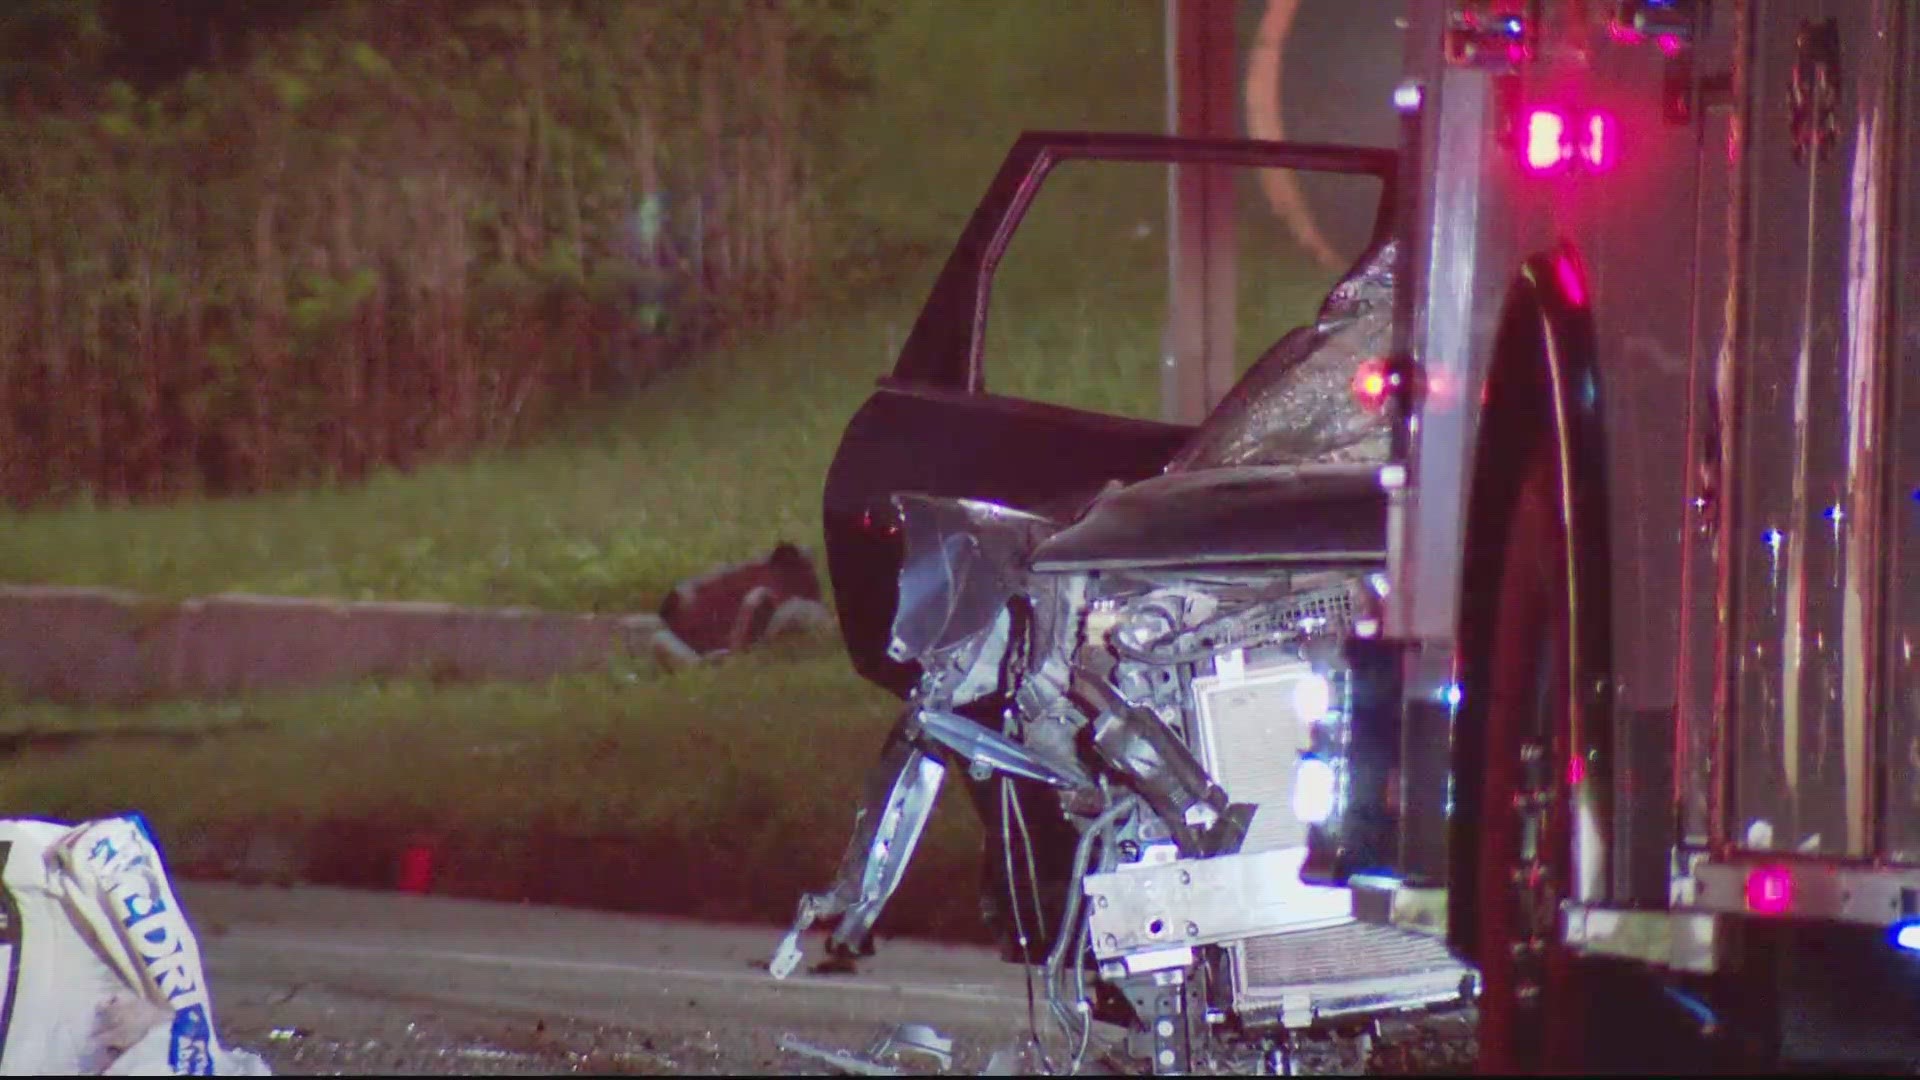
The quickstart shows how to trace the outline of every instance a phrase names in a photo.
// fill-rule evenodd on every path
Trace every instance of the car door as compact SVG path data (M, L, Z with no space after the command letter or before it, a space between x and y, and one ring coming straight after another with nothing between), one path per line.
M855 666L865 677L904 696L916 681L918 671L884 656L903 548L890 499L897 492L982 499L1038 513L1069 514L1109 482L1140 480L1158 473L1189 438L1193 428L1074 404L991 392L988 369L1001 362L988 331L990 295L1001 258L1056 163L1075 159L1143 165L1212 164L1229 167L1303 170L1377 178L1377 205L1386 205L1393 155L1383 150L1119 134L1029 133L1018 139L962 232L889 373L850 421L827 475L823 503L828 565L844 638ZM1085 311L1061 321L1063 333L1087 331L1111 312ZM1107 269L1093 258L1057 268L1057 276L1100 275ZM1130 239L1156 241L1149 222L1140 222ZM1017 329L1018 317L996 309L993 317Z

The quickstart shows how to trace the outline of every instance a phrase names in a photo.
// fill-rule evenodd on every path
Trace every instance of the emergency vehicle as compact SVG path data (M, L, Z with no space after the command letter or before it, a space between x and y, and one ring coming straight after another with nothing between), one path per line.
M1354 753L1377 752L1394 833L1347 858L1356 906L1389 923L1444 917L1449 947L1481 972L1481 1063L1506 1072L1645 1061L1656 1030L1694 1035L1711 1059L1751 1068L1814 1062L1861 1067L1920 1063L1920 395L1920 4L1899 0L1413 0L1408 9L1406 77L1398 88L1404 276L1390 379L1396 402L1384 633L1348 644L1357 666L1398 683L1356 706Z

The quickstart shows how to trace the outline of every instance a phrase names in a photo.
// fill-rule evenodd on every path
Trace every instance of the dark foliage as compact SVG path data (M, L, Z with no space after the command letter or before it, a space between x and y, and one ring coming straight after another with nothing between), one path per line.
M713 0L696 4L607 3L594 0L275 0L186 2L18 0L0 16L0 76L8 92L0 186L0 494L17 505L77 498L166 498L190 491L237 492L344 477L526 435L555 407L616 383L633 383L705 335L792 312L822 258L812 172L835 109L864 83L865 8L836 0Z

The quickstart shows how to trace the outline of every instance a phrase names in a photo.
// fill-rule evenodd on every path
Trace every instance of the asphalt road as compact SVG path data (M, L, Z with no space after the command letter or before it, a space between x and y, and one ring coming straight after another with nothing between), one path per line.
M1030 1026L1021 971L982 949L886 938L857 975L797 975L777 983L763 969L780 935L777 928L700 923L558 908L316 888L279 889L185 882L175 885L197 934L212 985L217 1022L226 1042L262 1053L278 1074L548 1074L559 1072L646 1074L824 1074L836 1070L780 1046L784 1035L830 1050L861 1051L896 1024L927 1024L955 1042L951 1072L978 1074L994 1051L1018 1047ZM1470 1064L1471 1044L1423 1026L1369 1060L1368 1072L1449 1072ZM897 1062L907 1072L940 1072L932 1058L906 1057ZM810 935L809 959L819 959L821 935ZM1329 1061L1359 1063L1337 1047ZM1118 1035L1102 1025L1096 1045Z
M980 949L885 939L858 975L796 976L777 983L762 969L780 934L774 928L716 925L544 907L313 888L265 889L187 882L177 887L197 932L214 990L216 1014L227 1042L263 1052L278 1073L353 1072L830 1072L778 1046L782 1034L838 1050L860 1050L894 1023L925 1023L955 1040L955 1068L977 1072L993 1049L1012 1045L1027 1026L1026 995L1020 972Z

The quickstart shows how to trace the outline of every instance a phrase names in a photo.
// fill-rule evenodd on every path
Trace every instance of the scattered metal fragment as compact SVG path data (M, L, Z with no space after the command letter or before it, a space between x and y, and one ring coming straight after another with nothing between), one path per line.
M801 910L792 929L782 939L767 966L769 972L775 980L783 980L791 974L805 956L799 942L801 935L813 922L810 906L803 901Z
M864 1057L842 1052L819 1048L788 1034L781 1037L778 1045L783 1050L815 1059L851 1075L878 1076L896 1076L902 1074L899 1069L872 1061Z
M1024 1047L1003 1047L992 1052L980 1075L985 1076L1014 1076L1029 1075L1032 1071Z
M941 1035L929 1025L914 1023L902 1023L879 1036L867 1056L878 1061L911 1053L923 1054L937 1061L942 1072L952 1068L954 1040Z

